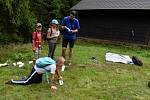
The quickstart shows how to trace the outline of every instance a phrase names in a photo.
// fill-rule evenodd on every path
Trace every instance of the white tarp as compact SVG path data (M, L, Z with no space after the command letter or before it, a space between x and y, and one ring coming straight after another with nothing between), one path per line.
M106 58L106 62L107 61L118 63L131 64L133 64L132 59L127 55L123 55L112 53L106 53L105 58Z

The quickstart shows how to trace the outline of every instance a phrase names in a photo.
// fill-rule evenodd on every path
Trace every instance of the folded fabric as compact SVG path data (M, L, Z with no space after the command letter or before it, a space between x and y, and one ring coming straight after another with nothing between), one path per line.
M4 67L9 65L6 63L2 64L0 64L0 67Z
M117 63L130 64L134 64L131 58L127 55L123 55L112 53L106 53L105 57L106 61L114 62Z
M20 62L13 63L14 67L15 66L21 67L20 68L24 66L24 63L23 63L19 61Z

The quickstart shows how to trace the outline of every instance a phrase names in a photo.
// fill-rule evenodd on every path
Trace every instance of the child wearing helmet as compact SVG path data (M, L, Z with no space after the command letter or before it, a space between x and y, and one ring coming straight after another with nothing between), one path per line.
M33 61L35 64L35 60L39 58L39 54L41 49L42 35L41 36L42 24L41 23L37 23L36 26L36 31L32 33L32 48L34 55Z
M47 37L49 48L48 58L49 57L54 58L54 54L56 47L57 40L60 34L60 32L58 26L59 24L57 20L55 19L54 19L50 22L50 26L47 32Z

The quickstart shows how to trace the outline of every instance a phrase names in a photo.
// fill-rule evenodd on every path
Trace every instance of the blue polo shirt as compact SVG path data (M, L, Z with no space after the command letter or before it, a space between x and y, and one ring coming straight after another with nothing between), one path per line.
M78 19L74 18L72 21L70 18L70 16L66 16L68 17L65 17L62 21L61 25L63 26L67 26L70 30L73 30L78 29L79 31L80 27ZM66 39L72 40L76 40L77 37L77 33L72 33L67 31L69 30L65 29L63 32L63 38Z

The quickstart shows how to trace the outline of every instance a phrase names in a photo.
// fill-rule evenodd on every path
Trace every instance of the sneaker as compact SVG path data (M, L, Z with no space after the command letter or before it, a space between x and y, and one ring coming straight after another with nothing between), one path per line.
M68 65L71 66L72 64L72 60L69 60L69 61Z
M4 83L6 84L12 84L12 81L10 80L6 82Z
M73 64L70 62L67 64L70 66Z

